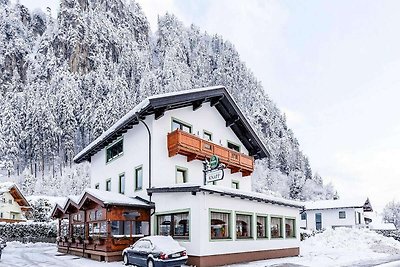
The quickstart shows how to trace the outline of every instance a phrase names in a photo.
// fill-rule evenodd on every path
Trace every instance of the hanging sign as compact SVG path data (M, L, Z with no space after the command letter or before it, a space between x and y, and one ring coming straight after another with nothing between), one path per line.
M205 172L205 177L206 183L212 182L215 181L222 180L224 177L224 173L223 169L215 169L213 170L212 170Z
M219 165L219 159L216 155L212 155L214 156L211 156L209 164L211 169L216 169Z
M205 186L208 183L216 181L221 180L224 178L224 171L225 165L221 163L220 163L219 159L216 155L212 155L214 156L211 156L210 161L205 160L204 163L204 171L203 169L204 175L204 182Z

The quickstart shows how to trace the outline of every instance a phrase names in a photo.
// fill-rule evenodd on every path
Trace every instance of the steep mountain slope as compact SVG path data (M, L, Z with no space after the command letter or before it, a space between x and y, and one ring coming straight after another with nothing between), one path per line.
M317 175L313 176L308 159L300 150L298 142L286 124L285 117L268 97L261 85L246 66L232 44L219 36L211 36L202 32L195 26L185 27L174 15L168 14L158 19L158 31L154 34L150 33L148 21L137 3L118 0L63 0L56 20L41 12L31 13L21 5L12 5L6 0L1 0L0 30L0 104L5 108L1 111L0 154L4 170L21 184L26 192L59 194L59 188L68 188L66 193L79 192L87 183L87 179L77 179L77 177L87 177L86 165L75 166L71 161L74 155L142 99L153 94L214 85L225 85L272 152L271 158L258 162L253 187L258 191L272 190L292 199L331 198L333 193L333 186L324 187L321 178Z

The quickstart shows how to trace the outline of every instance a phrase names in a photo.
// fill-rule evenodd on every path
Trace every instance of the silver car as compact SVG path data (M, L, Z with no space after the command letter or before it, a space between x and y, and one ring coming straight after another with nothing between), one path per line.
M140 239L133 245L123 250L122 254L124 263L126 265L132 264L133 265L147 267L156 267L179 266L184 265L187 261L188 257L185 248L179 245L180 244L170 236L148 236Z

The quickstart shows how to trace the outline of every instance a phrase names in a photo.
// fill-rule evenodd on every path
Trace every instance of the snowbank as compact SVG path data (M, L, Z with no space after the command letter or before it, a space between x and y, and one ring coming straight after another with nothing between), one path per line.
M334 230L330 229L307 239L301 244L301 257L308 258L313 267L325 262L324 266L338 266L360 261L387 257L391 255L395 255L400 253L400 243L392 238L389 238L367 229L338 228ZM315 258L316 262L313 261Z

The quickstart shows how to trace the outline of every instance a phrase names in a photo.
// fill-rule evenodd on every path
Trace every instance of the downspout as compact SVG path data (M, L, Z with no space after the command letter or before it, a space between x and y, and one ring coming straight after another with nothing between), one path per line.
M148 135L148 159L148 188L150 189L152 186L152 162L152 153L151 155L152 147L152 143L151 132L148 126L145 121L140 118L140 114L138 113L136 113L136 117L139 123L140 121L146 128ZM149 235L151 235L151 218L154 213L154 212L150 214L149 225ZM152 193L148 193L149 199L150 204L152 200Z

